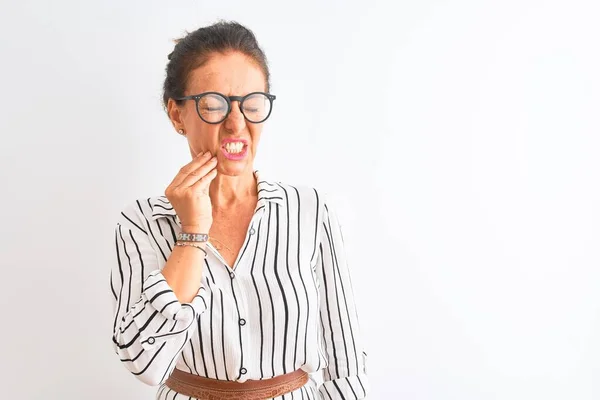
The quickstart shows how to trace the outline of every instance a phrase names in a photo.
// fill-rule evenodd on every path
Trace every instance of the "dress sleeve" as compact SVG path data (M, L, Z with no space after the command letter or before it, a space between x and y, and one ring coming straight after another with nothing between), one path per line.
M195 322L200 314L206 310L206 289L202 285L191 303L180 303L165 279L159 267L157 254L151 243L149 225L154 221L148 221L132 204L122 212L115 228L115 258L111 268L110 281L114 316L112 342L114 350L126 368L144 383L155 386L164 382L175 368L176 362L184 347L199 325Z
M329 202L325 201L320 231L319 245L316 266L316 271L319 282L320 304L320 313L323 342L328 363L323 370L323 381L318 390L323 399L336 400L365 399L369 390L369 384L366 373L366 360L367 356L361 337L356 306L354 299L350 273L347 262L341 227L336 213Z

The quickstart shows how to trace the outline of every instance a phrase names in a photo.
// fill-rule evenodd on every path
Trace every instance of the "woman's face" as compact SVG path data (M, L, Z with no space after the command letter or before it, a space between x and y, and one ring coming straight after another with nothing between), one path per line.
M256 124L246 121L239 107L239 102L233 100L231 111L227 118L219 124L210 124L205 122L199 117L194 100L186 100L180 107L170 98L168 108L169 115L177 130L183 129L187 137L192 157L196 156L199 152L209 152L217 157L217 173L228 175L238 175L247 170L252 171L263 124ZM215 53L211 55L207 63L191 72L186 89L185 96L200 94L206 92L217 92L227 96L243 96L252 92L266 92L266 79L260 67L250 58L238 52L231 52L224 54ZM228 155L224 141L232 139L245 141L242 152L235 156Z

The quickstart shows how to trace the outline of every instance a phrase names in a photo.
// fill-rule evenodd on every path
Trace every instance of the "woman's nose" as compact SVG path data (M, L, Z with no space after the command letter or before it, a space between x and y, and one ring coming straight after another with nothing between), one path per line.
M233 102L231 107L231 111L227 117L225 121L225 126L228 130L235 131L233 132L242 130L245 126L245 120L244 116L241 112L239 102Z

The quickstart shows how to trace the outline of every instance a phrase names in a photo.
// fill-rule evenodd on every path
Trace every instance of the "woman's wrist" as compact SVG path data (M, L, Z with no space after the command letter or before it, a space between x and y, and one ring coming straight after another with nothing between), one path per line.
M210 227L211 226L203 225L182 225L181 228L181 232L185 233L194 234L208 234Z
M206 246L206 242L179 242L179 241L175 243L175 248L179 247L179 248L183 249L184 248L196 248L193 250L197 251L201 251L204 255L205 256L207 256Z

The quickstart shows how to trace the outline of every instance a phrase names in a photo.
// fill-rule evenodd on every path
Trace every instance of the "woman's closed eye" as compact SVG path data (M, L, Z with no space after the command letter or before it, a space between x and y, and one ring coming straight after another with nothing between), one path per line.
M204 105L200 107L200 111L203 112L224 112L226 109L224 107L220 106L214 106Z

